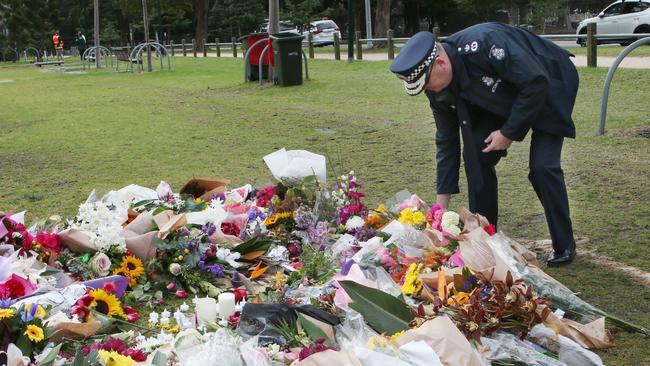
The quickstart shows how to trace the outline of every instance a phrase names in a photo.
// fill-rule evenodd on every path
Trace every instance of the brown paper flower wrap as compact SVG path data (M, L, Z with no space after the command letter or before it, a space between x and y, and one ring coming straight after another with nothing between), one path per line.
M219 193L225 193L230 180L224 179L198 178L194 178L189 181L181 188L180 193L183 194L189 194L196 198L199 198L205 201L209 201L214 194Z

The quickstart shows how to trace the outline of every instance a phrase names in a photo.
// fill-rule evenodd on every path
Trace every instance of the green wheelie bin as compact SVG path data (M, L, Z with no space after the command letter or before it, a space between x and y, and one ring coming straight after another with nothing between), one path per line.
M290 33L277 33L271 35L273 52L273 61L275 65L274 72L274 83L282 86L301 85L303 81L302 70L302 44L303 36Z

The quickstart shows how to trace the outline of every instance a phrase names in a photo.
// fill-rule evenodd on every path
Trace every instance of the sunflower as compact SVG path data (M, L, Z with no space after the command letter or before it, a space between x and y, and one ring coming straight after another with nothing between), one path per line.
M108 316L119 316L126 319L126 315L123 310L120 302L116 296L108 293L101 289L96 289L89 292L94 299L90 307L99 312Z
M11 308L3 308L1 309L0 310L0 320L13 317L15 314L15 310Z
M99 351L99 355L103 362L104 366L129 366L133 365L135 361L129 356L122 355L115 351L108 351L103 349Z
M142 261L138 258L134 256L130 255L123 258L120 267L123 271L127 277L133 278L137 278L141 276L144 272L144 267Z
M39 342L43 340L44 338L44 334L43 329L35 325L28 325L26 330L24 333L31 341L35 342Z

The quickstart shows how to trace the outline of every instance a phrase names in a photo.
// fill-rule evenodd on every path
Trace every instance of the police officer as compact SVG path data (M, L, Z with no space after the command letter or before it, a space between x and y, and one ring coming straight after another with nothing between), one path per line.
M561 163L561 154L564 137L575 138L575 127L571 117L578 87L578 75L569 53L556 45L524 29L497 23L486 23L473 26L454 34L439 43L430 32L420 32L410 39L390 66L390 70L404 81L406 92L413 96L425 90L436 122L437 202L447 208L451 195L459 192L458 181L462 140L470 210L482 214L496 226L498 215L498 190L495 166L507 153L512 141L522 141L532 129L528 177L544 209L554 248L547 260L548 265L555 266L571 263L575 256L575 245L567 195Z

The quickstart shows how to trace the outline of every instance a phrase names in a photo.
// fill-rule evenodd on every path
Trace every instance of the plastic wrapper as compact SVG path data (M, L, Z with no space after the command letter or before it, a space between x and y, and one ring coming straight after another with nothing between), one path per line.
M363 317L360 313L351 310L347 312L345 320L339 325L335 327L336 333L336 341L342 350L351 349L355 347L365 347L371 337L379 335L367 325Z
M258 347L258 337L253 337L247 341L242 344L239 348L239 352L240 352L246 366L273 366L278 364L270 360L266 351Z
M559 360L568 366L602 366L603 362L598 355L582 347L577 343L567 337L557 334L551 329L541 324L538 324L530 330L528 337L538 343L555 352L559 355Z
M219 328L216 332L207 334L201 339L194 336L192 341L186 339L187 344L194 344L184 347L176 346L175 352L181 365L222 366L245 366L244 362L241 357L240 353L235 351L242 346L243 341L240 336L225 328ZM184 337L191 337L189 334ZM177 337L177 344L180 341ZM203 342L199 343L202 339Z
M487 348L487 357L492 361L502 360L503 361L514 361L523 362L529 365L538 366L567 366L566 364L543 354L543 349L528 341L520 339L512 334L504 332L499 332L490 337L481 337L481 344Z
M274 177L279 181L284 181L301 180L306 177L316 175L321 182L326 182L326 157L303 150L287 150L283 148L263 157L264 162L266 163Z

